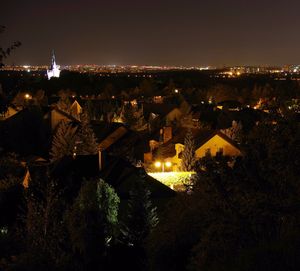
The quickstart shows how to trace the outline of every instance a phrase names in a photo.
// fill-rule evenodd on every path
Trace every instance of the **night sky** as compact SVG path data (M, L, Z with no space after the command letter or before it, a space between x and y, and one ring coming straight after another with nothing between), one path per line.
M6 33L1 36L1 43L8 44L9 41L20 40L23 44L5 63L10 64L49 64L51 50L55 48L58 64L94 64L105 65L109 64L164 65L182 65L186 66L201 65L261 65L265 64L276 65L300 63L300 0L283 1L273 0L237 0L217 1L187 0L183 1L155 0L150 1L124 0L23 0L6 0L1 5L1 15L0 24L5 25L7 29Z

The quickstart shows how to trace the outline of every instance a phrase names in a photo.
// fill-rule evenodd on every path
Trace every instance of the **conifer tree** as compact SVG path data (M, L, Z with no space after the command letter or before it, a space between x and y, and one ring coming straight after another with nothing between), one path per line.
M146 186L145 177L146 179L145 170L141 169L139 182L136 182L134 188L130 192L130 196L128 204L128 212L127 231L126 233L129 244L139 247L142 246L144 240L148 235L151 231L159 222L157 214L157 208L153 206L152 202L150 198L151 193Z
M55 134L52 141L52 145L51 149L50 154L52 161L54 161L58 160L63 157L69 155L73 155L74 150L75 146L76 132L76 128L71 126L72 125L64 120L62 120L59 124L58 126Z
M134 109L130 104L125 106L124 105L123 111L125 122L131 127L135 126L137 122L134 112L135 114Z
M193 136L191 130L188 130L184 142L184 149L182 153L182 159L181 166L183 171L193 171L194 169L196 160L195 159L195 144Z
M87 113L87 109L86 111L85 109L81 115L81 124L76 137L76 153L80 155L87 155L96 154L98 151L98 146L95 135L90 125L90 120Z

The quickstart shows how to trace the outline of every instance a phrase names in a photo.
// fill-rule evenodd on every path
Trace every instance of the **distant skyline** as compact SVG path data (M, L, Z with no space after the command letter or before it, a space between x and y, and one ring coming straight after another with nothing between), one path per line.
M7 59L6 64L27 65L50 65L51 51L55 50L58 64L63 65L85 64L112 65L206 66L261 65L279 65L300 63L300 36L299 32L300 20L299 12L300 8L300 1L292 0L287 2L266 0L256 0L250 1L244 0L210 1L188 0L184 1L170 0L154 0L150 1L124 0L104 1L98 0L54 0L47 2L36 0L19 1L15 0L3 2L0 24L6 26L6 32L1 35L1 45L6 45L15 40L21 41L22 45Z

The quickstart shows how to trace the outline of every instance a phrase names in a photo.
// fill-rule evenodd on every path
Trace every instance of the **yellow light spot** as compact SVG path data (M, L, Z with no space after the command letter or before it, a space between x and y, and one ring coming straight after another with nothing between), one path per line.
M171 167L172 165L172 163L168 161L168 162L165 163L166 167Z
M155 163L155 167L157 168L161 167L161 163L162 162L158 161L156 162Z

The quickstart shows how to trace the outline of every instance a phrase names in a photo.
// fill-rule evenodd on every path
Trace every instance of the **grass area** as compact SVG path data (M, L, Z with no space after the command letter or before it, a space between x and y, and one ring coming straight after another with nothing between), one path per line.
M148 172L148 176L149 175L159 181L165 185L166 185L177 191L184 190L185 188L184 184L188 184L191 177L196 172Z

